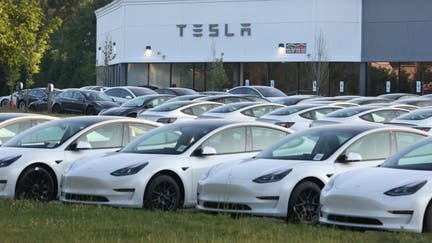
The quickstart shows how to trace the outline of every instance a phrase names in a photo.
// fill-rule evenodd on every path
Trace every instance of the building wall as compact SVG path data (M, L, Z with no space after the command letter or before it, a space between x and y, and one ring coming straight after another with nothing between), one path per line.
M105 39L116 42L115 48L116 56L109 64L126 63L170 63L181 62L185 63L210 62L222 56L225 62L300 62L316 60L316 40L320 35L324 39L326 46L326 57L327 61L359 62L361 57L361 0L246 0L164 0L158 1L140 0L118 0L96 11L97 19L97 49L104 46ZM278 48L279 43L307 43L306 52L299 54L289 54ZM103 54L99 49L98 65L103 65ZM146 46L151 46L152 52L146 51ZM179 33L183 29L183 36Z
M384 61L401 62L409 62L432 61L432 50L431 46L432 34L432 1L428 0L363 0L363 33L362 37L363 41L362 59L366 62Z

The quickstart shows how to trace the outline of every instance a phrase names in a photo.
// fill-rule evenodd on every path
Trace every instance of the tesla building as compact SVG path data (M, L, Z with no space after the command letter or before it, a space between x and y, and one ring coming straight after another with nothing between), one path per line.
M273 85L287 93L306 93L317 92L323 95L355 94L374 95L390 92L427 92L428 85L432 80L432 1L427 0L219 0L117 0L96 11L97 23L97 50L98 83L110 86L126 85L168 87L172 86L193 88L200 91L229 88L240 85ZM227 75L220 75L222 69Z

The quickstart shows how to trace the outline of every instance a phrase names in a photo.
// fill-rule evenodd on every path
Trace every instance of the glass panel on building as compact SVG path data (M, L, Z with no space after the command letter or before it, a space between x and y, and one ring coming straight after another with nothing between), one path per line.
M244 80L249 80L249 84L252 85L263 85L267 86L268 84L268 67L267 63L245 63L244 66Z
M169 87L170 85L170 64L150 64L149 85L160 87Z
M398 70L398 63L388 62L373 62L368 64L367 77L367 96L373 96L387 93L386 90L387 81L391 82L390 83L390 92L397 92L398 76L399 71Z
M360 65L359 63L355 63L349 62L351 63L331 63L329 70L330 71L329 76L330 83L329 86L329 93L325 94L331 96L344 95L355 95L359 94L359 85ZM340 92L340 81L343 81L343 92Z
M175 63L177 64L172 64L172 82L171 86L176 87L189 88L193 88L193 73L194 69L193 64L185 64Z
M416 89L416 84L415 82L417 77L420 76L421 70L420 66L421 67L420 63L416 62L403 62L405 63L400 63L399 82L399 92L414 93L415 93Z
M284 92L288 94L296 94L298 87L298 63L269 63L269 79L275 81L275 87Z
M314 94L317 93L313 91L313 76L311 70L311 64L309 63L300 63L299 68L300 75L299 76L299 88L298 93L301 94Z
M145 63L131 63L133 64L128 64L127 71L127 85L134 86L144 86L148 85L148 67L149 65Z
M205 64L195 64L194 81L194 89L198 91L204 91L206 90L205 83Z

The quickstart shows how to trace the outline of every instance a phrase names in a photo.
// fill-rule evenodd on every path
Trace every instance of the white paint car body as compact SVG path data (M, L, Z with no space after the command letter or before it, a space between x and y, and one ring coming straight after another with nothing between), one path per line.
M214 109L204 113L197 118L202 119L226 119L244 121L254 121L258 118L266 114L278 109L285 107L286 106L278 104L270 103L246 102L239 102L235 103L227 104L226 105Z
M149 190L153 182L162 177L170 177L179 188L182 196L175 194L176 205L168 208L157 208L161 210L174 210L180 207L188 207L196 204L196 188L197 182L210 167L216 164L234 159L242 159L249 158L257 154L258 150L247 148L239 152L235 149L237 142L226 142L211 143L221 137L228 136L224 139L237 138L236 132L244 130L245 133L247 127L258 127L269 132L266 143L259 135L257 143L262 143L258 148L259 150L276 140L290 134L291 130L265 123L240 123L231 121L219 120L205 121L201 120L168 125L153 131L136 140L117 153L96 156L76 161L63 175L61 184L61 201L76 203L99 204L132 207L143 207L147 201L143 198L154 195ZM166 138L172 137L173 131L177 134L183 131L180 136L168 144L154 145L153 151L157 146L157 151L132 152L159 136ZM128 168L134 168L141 165L145 166L133 174L123 175L114 175L116 171L124 171ZM181 145L182 136L189 133L194 134L193 143L188 145ZM249 137L240 138L239 144L243 138L245 143L250 143ZM169 150L177 154L167 154ZM229 150L232 152L223 152L219 154L223 150ZM207 130L208 130L202 137L202 132ZM198 150L203 153L198 155Z
M395 141L390 139L390 135L396 132L409 133L409 137L417 141L423 139L428 134L414 129L382 126L378 125L364 125L358 126L339 125L315 128L298 132L265 149L253 159L241 162L235 161L212 167L198 183L198 202L197 209L212 212L221 212L289 218L295 218L296 216L294 208L299 197L294 196L296 192L303 193L302 188L313 191L307 198L307 202L297 207L305 207L308 213L302 218L311 222L316 222L318 218L319 204L319 193L321 189L329 180L332 175L358 168L378 165L384 161L384 142L376 139L380 137L387 137L388 155L397 151L389 146ZM296 156L284 159L268 158L269 154L285 156L284 153L292 153ZM323 138L335 136L339 141L331 139L318 140L315 145L309 137ZM372 152L359 152L365 150L370 150L376 147L377 155ZM369 156L370 159L362 160L361 155L365 157ZM333 153L330 148L338 148ZM313 153L307 153L310 149ZM301 161L299 157L305 157ZM345 162L340 160L346 158ZM343 138L349 140L339 140Z
M40 125L27 130L9 141L0 148L0 191L0 198L12 198L16 197L16 189L23 175L27 171L47 170L54 183L54 192L59 192L58 187L61 175L68 165L73 161L82 157L94 154L115 151L119 149L133 138L134 134L135 128L130 129L125 137L126 128L124 126L113 132L118 132L121 145L116 147L99 148L97 149L91 147L91 141L97 142L110 141L115 141L116 137L105 137L97 131L107 126L119 124L136 124L143 129L150 129L161 126L153 122L141 121L131 118L95 116L83 116L81 117L66 118L44 123ZM17 144L32 138L45 142L38 144L34 143L27 145L17 146ZM50 196L45 198L37 198L40 200L50 200L56 198L57 193L50 193ZM55 143L54 137L59 134L62 137L59 143ZM58 132L60 128L64 128L66 132L60 134ZM80 144L77 140L90 141L81 143L83 147L79 148ZM72 124L78 124L72 130ZM53 131L49 136L46 131Z
M211 102L205 101L206 102L190 101L179 101L177 102L168 102L159 106L155 108L144 111L145 112L138 113L137 118L139 119L143 119L160 123L172 123L182 121L188 121L196 119L200 115L205 112L219 106L222 106L223 104L215 102Z
M379 167L366 168L341 174L332 179L324 188L321 195L321 213L320 222L327 224L332 224L360 228L386 230L422 232L423 231L432 231L432 139L427 139L389 158Z
M261 121L278 125L298 131L308 129L313 121L322 117L329 113L337 110L342 109L342 107L325 105L306 104L302 105L294 105L283 108L277 110L267 114L256 120Z
M404 109L388 107L378 108L371 106L361 106L357 107L347 108L330 113L320 119L316 120L311 123L311 127L334 124L342 123L347 124L367 124L386 123L401 115L408 113L410 111Z

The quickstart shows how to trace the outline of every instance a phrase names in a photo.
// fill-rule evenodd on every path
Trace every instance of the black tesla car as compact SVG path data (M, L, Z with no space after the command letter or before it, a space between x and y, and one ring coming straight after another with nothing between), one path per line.
M108 96L101 92L96 91L75 89L71 89L64 92L60 94L53 99L53 103L52 110L55 113L79 113L83 114L94 115L98 114L102 110L107 109L113 107L117 107L120 105L118 103L114 102L112 98Z
M103 110L98 114L100 115L121 116L136 117L138 112L155 107L176 96L171 95L165 95L160 94L156 95L147 95L138 97L131 100L125 103L119 107L115 107Z
M46 99L46 101L48 97L48 93L46 89L47 88L34 88L32 89L26 90L22 90L17 93L17 105L19 109L24 110L27 104L27 100L29 104L35 101L40 100ZM54 96L62 91L58 89L54 89ZM28 99L27 97L28 94Z

